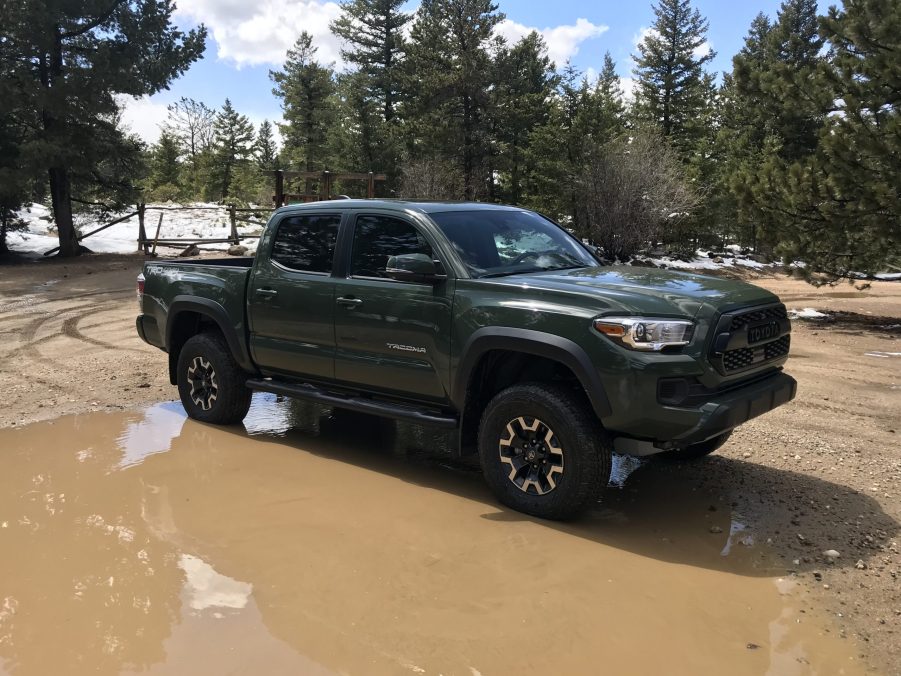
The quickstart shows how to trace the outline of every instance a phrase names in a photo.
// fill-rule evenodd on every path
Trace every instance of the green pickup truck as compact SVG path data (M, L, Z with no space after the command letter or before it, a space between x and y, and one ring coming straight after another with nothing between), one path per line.
M722 445L735 427L794 398L796 381L781 370L788 357L791 327L785 308L772 293L745 283L657 269L602 265L590 249L560 226L538 214L521 208L471 203L431 203L367 200L337 200L280 208L270 217L254 258L147 262L137 283L141 307L136 330L145 341L169 353L169 375L190 418L214 424L238 424L247 413L253 391L263 391L457 431L459 454L478 452L486 481L503 504L544 518L572 518L596 500L609 481L612 452L686 459L707 455Z

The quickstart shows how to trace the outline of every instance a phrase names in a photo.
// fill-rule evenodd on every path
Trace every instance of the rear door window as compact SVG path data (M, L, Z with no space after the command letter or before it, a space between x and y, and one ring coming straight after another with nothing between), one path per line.
M274 240L270 257L272 261L288 269L305 272L324 273L331 273L341 216L337 214L311 214L285 217L279 225Z

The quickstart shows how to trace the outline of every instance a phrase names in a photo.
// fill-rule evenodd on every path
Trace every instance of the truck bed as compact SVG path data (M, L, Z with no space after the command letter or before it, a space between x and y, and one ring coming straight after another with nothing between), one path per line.
M142 273L145 279L142 300L142 319L138 330L147 342L168 350L173 328L166 325L169 315L186 306L217 322L221 327L230 329L232 335L244 338L246 334L246 310L245 306L246 290L253 262L253 257L229 257L195 260L173 259L146 262Z

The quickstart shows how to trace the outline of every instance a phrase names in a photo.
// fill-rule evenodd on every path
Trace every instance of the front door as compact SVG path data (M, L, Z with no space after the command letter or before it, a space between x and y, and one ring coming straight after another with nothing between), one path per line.
M334 376L334 281L331 276L341 214L323 214L286 215L276 227L274 234L260 244L259 259L248 287L248 308L252 357L264 373L330 379Z
M433 247L418 225L399 217L377 214L359 214L353 225L348 277L335 280L335 377L339 381L368 389L432 399L438 402L446 398L445 387L449 366L450 336L453 290L453 280L442 281L437 284L397 281L385 274L388 257L405 254L426 254L435 258Z

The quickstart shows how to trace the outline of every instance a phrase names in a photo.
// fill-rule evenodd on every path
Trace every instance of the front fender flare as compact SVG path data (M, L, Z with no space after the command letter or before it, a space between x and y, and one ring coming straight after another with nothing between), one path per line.
M576 343L566 338L534 330L502 327L483 327L472 334L464 346L453 385L452 400L457 410L464 410L471 376L481 357L490 350L503 350L530 354L554 360L566 366L575 374L586 393L596 415L600 418L607 417L613 412L599 375L584 349Z

